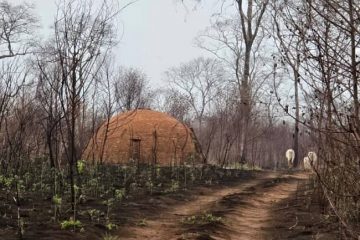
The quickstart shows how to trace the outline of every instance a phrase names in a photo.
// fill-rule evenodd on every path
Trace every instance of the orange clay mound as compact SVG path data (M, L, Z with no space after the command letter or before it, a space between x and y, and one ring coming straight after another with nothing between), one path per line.
M183 164L202 163L203 160L200 148L193 131L185 125L174 118L164 113L145 109L139 109L119 114L111 118L109 122L106 121L99 129L89 142L87 147L84 152L83 159L94 162L99 162L111 164L126 164L131 162L149 164L156 164L164 166L169 166Z

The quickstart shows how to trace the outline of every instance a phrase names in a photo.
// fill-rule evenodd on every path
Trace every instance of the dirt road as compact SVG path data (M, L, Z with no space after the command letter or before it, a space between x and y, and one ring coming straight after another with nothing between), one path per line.
M273 214L280 202L295 194L298 187L299 182L306 180L308 176L304 173L294 173L290 175L285 173L263 172L253 179L220 189L208 190L201 192L191 201L185 202L159 214L156 218L146 220L136 226L128 226L120 230L118 234L124 239L235 239L245 240L250 239L272 239L267 230L277 224ZM293 222L289 221L285 227L288 229L296 226L296 218Z

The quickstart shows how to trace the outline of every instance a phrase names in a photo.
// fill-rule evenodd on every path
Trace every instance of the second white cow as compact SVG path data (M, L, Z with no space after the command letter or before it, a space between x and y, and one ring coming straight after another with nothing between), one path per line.
M317 165L317 157L316 153L311 151L310 153L309 151L306 157L304 157L304 169L306 170L310 170L316 167Z
M291 168L293 167L295 157L295 153L293 149L288 149L286 152L286 156L288 164L288 167Z

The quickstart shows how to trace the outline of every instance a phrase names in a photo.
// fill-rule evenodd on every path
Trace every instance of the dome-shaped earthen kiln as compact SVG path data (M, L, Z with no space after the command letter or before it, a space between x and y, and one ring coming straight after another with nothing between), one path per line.
M107 164L127 164L131 162L147 164L156 164L164 166L178 165L185 163L191 164L202 163L203 159L200 147L192 130L188 127L174 118L164 113L145 109L139 109L116 115L102 125L89 142L83 156L84 160Z

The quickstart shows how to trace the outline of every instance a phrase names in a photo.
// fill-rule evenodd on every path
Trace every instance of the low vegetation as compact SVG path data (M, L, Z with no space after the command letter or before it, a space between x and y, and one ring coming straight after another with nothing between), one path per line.
M212 213L207 213L205 212L199 215L195 215L183 218L181 222L186 225L201 225L214 224L218 224L223 222L223 221L222 217L218 217L213 215Z
M35 5L7 0L0 0L0 236L23 238L33 237L44 229L51 231L60 230L67 234L85 234L90 225L97 227L101 233L111 232L128 219L121 219L117 209L125 202L141 196L170 195L198 184L212 186L222 180L234 178L254 170L269 169L276 170L285 168L285 150L292 147L291 167L302 169L303 158L309 151L318 154L317 167L311 167L311 174L322 211L327 215L335 217L342 238L360 239L360 150L359 49L360 17L359 0L311 0L306 1L292 0L215 0L220 7L209 15L209 26L196 37L195 44L212 56L207 58L195 56L187 62L164 69L156 69L162 72L165 80L160 88L158 82L150 83L142 69L122 67L116 60L138 58L118 55L126 52L115 48L124 32L119 17L129 6L151 1L118 1L62 0L56 1L54 15L46 36L42 36ZM104 151L109 135L110 119L119 113L140 108L149 108L163 112L192 127L197 149L204 167L188 166L182 163L194 162L182 152L185 146L177 147L175 138L168 142L173 148L172 167L152 165L104 166ZM133 156L126 155L125 160L156 163L158 146L156 128L162 124L158 122L152 134L151 156L142 156L140 139L125 139L137 142ZM84 160L83 154L102 124L107 126L101 139L99 159ZM211 215L189 217L188 222L218 221ZM188 9L189 4L210 4L204 0L176 0ZM150 48L149 53L162 62L167 58ZM165 37L154 34L157 38L148 42L161 46ZM175 43L165 42L174 49L178 48ZM161 64L147 63L156 67Z
M6 236L16 236L17 232L21 231L22 236L26 236L42 222L48 222L44 225L60 230L82 233L97 225L99 232L110 233L117 229L118 225L125 223L120 221L116 210L122 202L151 195L163 195L172 194L187 188L197 185L217 184L224 180L236 179L250 174L238 169L223 169L211 166L199 167L120 166L91 166L81 161L81 170L76 176L75 214L71 210L71 195L66 171L57 171L39 160L34 162L17 175L10 174L0 175L0 184L1 192L0 197L2 201L0 207L0 225L6 227ZM222 219L208 213L188 219L184 222L205 223L218 222ZM148 226L145 218L136 223L137 226Z

